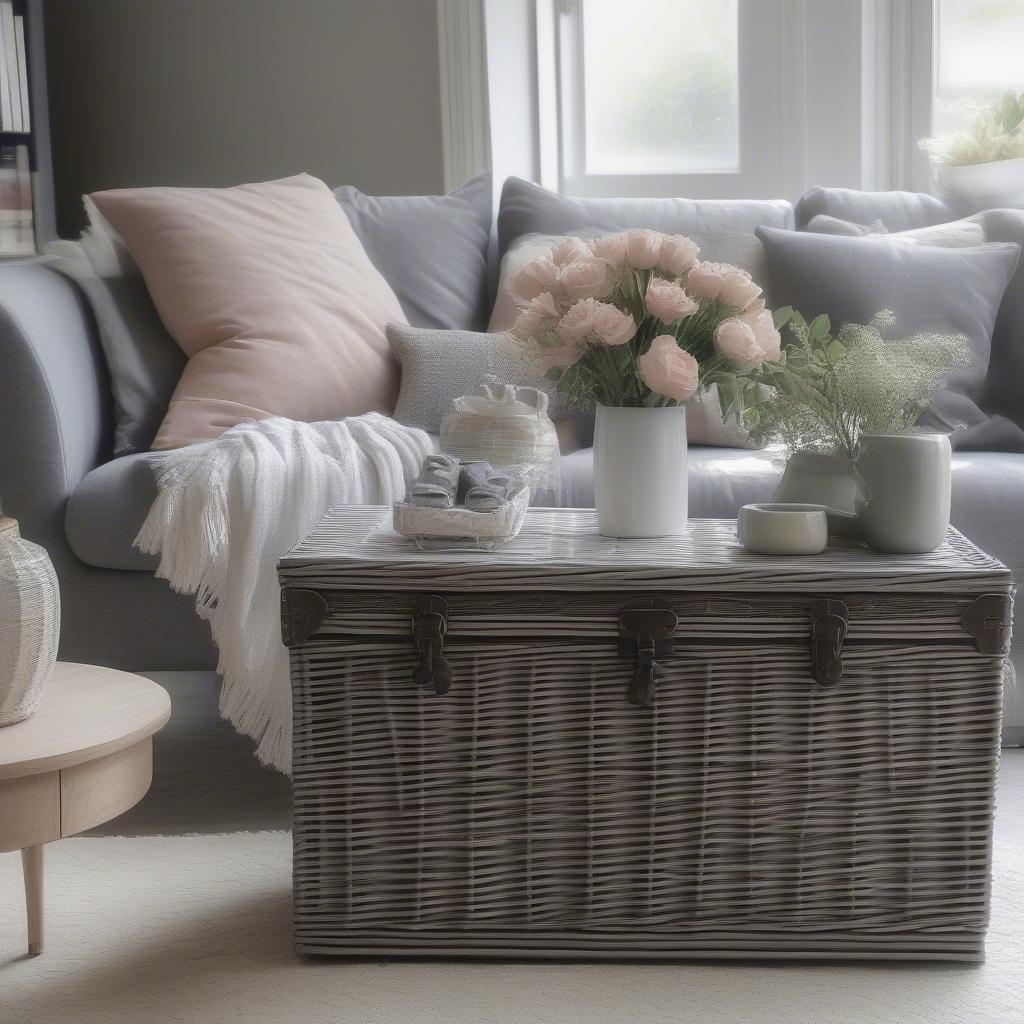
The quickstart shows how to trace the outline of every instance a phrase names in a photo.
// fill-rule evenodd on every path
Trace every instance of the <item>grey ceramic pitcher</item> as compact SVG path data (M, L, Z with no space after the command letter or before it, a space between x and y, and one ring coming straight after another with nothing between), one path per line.
M951 445L945 434L865 434L860 437L861 453L858 464L867 492L867 499L862 512L862 524L866 541L878 550L894 553L924 553L934 550L944 541L949 524L951 495Z

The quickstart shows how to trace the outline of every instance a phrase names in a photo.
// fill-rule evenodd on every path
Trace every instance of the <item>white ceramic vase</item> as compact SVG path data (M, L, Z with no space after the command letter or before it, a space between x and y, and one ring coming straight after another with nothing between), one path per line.
M867 500L861 516L865 539L878 550L893 553L924 553L934 550L945 540L950 518L951 486L951 445L946 434L861 435L861 451L858 466L865 481Z
M42 698L44 687L56 660L60 625L60 606L58 584L52 564L45 550L21 537L16 520L0 517L0 726L12 724L25 718L33 711Z
M851 459L837 456L797 451L790 456L773 500L780 503L797 503L819 505L844 513L858 514L863 503L864 494L861 480L857 468Z
M644 538L676 535L684 532L687 522L687 443L685 407L633 408L597 406L594 446L594 488L600 534L607 537Z

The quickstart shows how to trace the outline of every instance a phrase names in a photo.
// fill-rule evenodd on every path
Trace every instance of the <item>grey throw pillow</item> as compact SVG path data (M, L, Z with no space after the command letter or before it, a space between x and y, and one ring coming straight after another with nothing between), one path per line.
M811 188L801 196L795 207L796 227L805 231L813 218L823 215L859 225L869 225L878 220L882 221L890 233L956 220L959 214L945 202L927 194L899 191L871 192L842 188L819 188Z
M133 262L126 269L111 248L119 241L104 237L104 227L92 224L79 242L61 241L50 246L51 266L76 282L82 289L95 317L99 339L110 374L114 411L114 456L120 456L149 450L188 358L165 328L151 300L143 276Z
M759 226L786 228L793 226L793 209L790 203L780 200L693 200L682 198L637 199L581 198L563 196L512 176L504 183L498 217L499 259L517 238L527 234L572 235L587 231L591 234L613 232L635 228L648 228L669 233L682 233L693 237L718 233L750 234ZM706 257L724 260L727 256L710 256Z
M992 332L1002 298L1019 259L1019 245L998 243L966 248L948 248L908 244L886 236L853 238L765 228L757 232L766 248L773 299L779 305L792 305L809 319L826 312L836 326L845 322L867 323L881 309L891 309L896 319L894 337L930 330L966 335L970 346L971 366L934 397L926 417L929 425L936 429L955 431L952 440L956 447L992 446L997 438L989 416L979 408L989 363ZM1014 446L1014 440L1007 436L999 446Z
M489 311L488 252L491 224L491 180L489 174L479 175L446 196L371 197L348 185L334 190L334 195L348 217L369 258L394 291L409 322L414 326L449 329L485 330Z

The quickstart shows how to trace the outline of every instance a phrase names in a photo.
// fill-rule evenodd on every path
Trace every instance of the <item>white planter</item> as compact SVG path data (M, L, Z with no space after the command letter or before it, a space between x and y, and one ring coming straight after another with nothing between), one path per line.
M781 481L774 495L774 502L822 505L829 509L856 515L860 510L864 496L860 477L852 460L843 457L807 452L794 452L789 458Z
M890 435L863 435L860 439L862 453L857 461L867 489L867 501L861 516L865 539L872 547L885 552L909 554L931 552L944 541L949 526L951 491L951 448L948 436L941 434L894 434Z
M684 531L687 523L687 443L685 407L643 408L597 407L594 447L594 484L599 530L603 536L627 538L677 535Z
M933 165L933 180L935 193L961 208L963 212L977 212L991 208L1024 206L1024 157L981 164L958 166Z
M14 519L0 517L0 726L12 724L27 717L41 700L45 684L56 660L60 625L60 608L58 582L48 555L43 548L22 538Z

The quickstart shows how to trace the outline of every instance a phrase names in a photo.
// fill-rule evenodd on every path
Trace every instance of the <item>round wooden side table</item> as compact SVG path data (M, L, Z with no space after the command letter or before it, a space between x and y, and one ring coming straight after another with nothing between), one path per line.
M43 848L46 843L79 833L112 819L137 803L148 792L152 779L152 737L168 720L171 702L164 688L140 676L101 667L58 662L47 684L43 702L28 719L0 729L0 852L22 850L30 956L43 949Z

